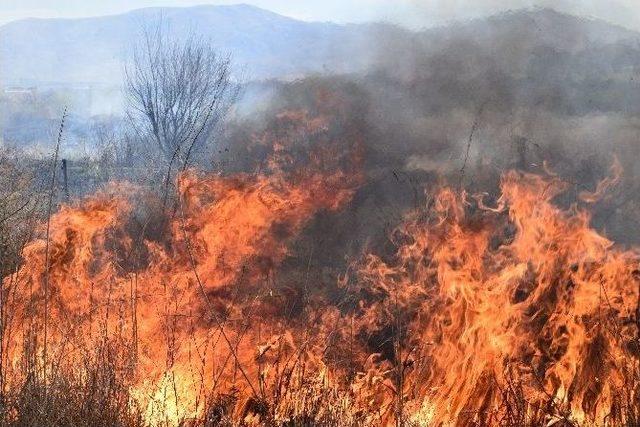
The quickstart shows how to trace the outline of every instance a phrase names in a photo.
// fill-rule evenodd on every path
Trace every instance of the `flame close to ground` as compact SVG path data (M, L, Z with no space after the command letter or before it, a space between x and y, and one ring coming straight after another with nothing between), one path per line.
M589 227L589 215L575 206L563 211L551 202L567 188L559 179L509 172L502 177L500 209L489 209L480 202L471 214L466 199L448 188L439 192L428 215L415 213L394 235L398 245L397 259L391 265L371 255L362 272L362 287L376 296L375 308L366 311L368 325L390 324L398 317L405 319L402 362L404 395L419 397L410 400L414 417L428 424L526 425L537 419L550 423L563 422L579 425L618 425L630 421L635 399L638 328L638 253L616 249L611 242Z
M308 422L334 420L336 424L387 425L399 422L420 425L512 425L569 423L581 425L627 424L636 419L640 271L637 252L621 250L589 226L589 214L575 205L563 210L553 202L567 187L558 177L506 172L501 181L501 195L495 208L446 187L433 194L427 207L410 213L390 237L396 248L394 256L364 255L326 295L277 288L273 274L286 261L290 245L317 213L346 207L362 181L359 143L348 144L347 151L326 143L312 149L306 162L286 154L287 141L277 140L267 173L226 177L183 173L179 178L175 214L167 220L167 236L157 240L131 230L136 188L118 185L73 207L64 207L51 219L50 268L46 270L47 241L35 240L25 248L23 268L3 284L3 300L12 323L4 332L5 383L17 387L30 375L28 366L40 366L46 377L87 364L100 353L127 377L131 403L141 408L149 424L172 424L204 417L212 426L222 416L256 425L270 420ZM289 111L280 117L301 137L323 134L329 122ZM592 204L616 179L610 179L592 193L580 197ZM299 287L315 286L313 277Z

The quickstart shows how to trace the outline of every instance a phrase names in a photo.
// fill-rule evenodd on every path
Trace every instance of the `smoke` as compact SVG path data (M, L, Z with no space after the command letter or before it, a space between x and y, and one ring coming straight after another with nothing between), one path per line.
M208 175L186 172L177 180L178 198L171 212L109 193L61 210L53 219L51 291L42 289L44 240L30 242L20 274L32 287L21 287L12 303L25 323L34 315L39 328L41 302L51 292L53 318L69 331L81 324L91 332L94 312L105 316L105 330L143 342L131 350L144 371L132 390L159 400L173 382L172 397L187 396L181 410L197 415L210 390L234 401L236 419L270 415L293 422L302 414L300 392L323 394L330 383L332 393L367 424L379 413L383 424L402 416L401 404L420 421L490 424L511 401L534 401L536 424L565 412L592 419L606 418L625 382L635 342L637 253L613 249L613 241L634 244L640 241L634 226L640 216L637 100L640 90L634 76L640 65L635 33L546 10L515 13L418 33L386 27L371 34L374 49L366 74L312 77L274 86L259 108L240 114L224 131ZM191 347L203 349L201 380L192 368ZM9 350L18 352L27 340L18 334ZM111 300L118 305L119 317L109 317ZM50 338L62 342L65 333ZM604 380L592 387L594 376Z
M432 0L406 0L394 2L394 8L382 7L383 1L371 3L378 3L378 7L371 6L377 12L376 17L381 20L397 23L410 28L421 29L474 19L482 18L512 10L542 8L552 8L558 11L580 16L605 20L614 24L636 29L640 28L640 10L635 2L631 0L618 0L614 1L592 0L581 1L577 0L462 0L453 1Z
M639 241L640 235L633 231L633 216L637 214L635 191L639 184L637 163L638 107L635 101L640 94L637 75L640 65L639 37L636 33L598 21L575 17L547 9L538 9L502 14L489 19L466 22L413 34L397 29L373 34L370 44L374 52L368 74L357 81L369 96L368 126L375 138L368 140L370 166L376 176L405 176L403 185L413 186L420 197L432 182L442 179L454 183L461 182L468 190L495 193L500 175L512 168L544 174L551 170L573 184L574 188L564 200L567 204L582 191L594 188L598 181L607 176L616 156L620 160L624 172L620 183L608 198L594 206L595 225L616 241L633 244ZM388 201L401 212L413 202L409 199ZM456 2L452 8L464 6ZM484 6L499 7L497 3Z

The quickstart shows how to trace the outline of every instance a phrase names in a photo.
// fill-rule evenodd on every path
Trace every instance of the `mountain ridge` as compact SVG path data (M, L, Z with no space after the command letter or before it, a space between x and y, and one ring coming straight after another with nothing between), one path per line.
M123 65L129 54L128 50L143 28L155 25L162 20L179 36L193 31L210 40L218 50L231 53L238 68L245 69L249 80L280 79L289 80L316 73L359 73L376 66L387 51L402 51L419 40L423 51L406 55L427 55L456 39L469 39L486 49L504 50L550 46L557 50L576 52L586 48L599 47L640 40L640 33L599 19L581 17L547 8L533 8L514 10L487 17L458 22L421 31L415 31L384 23L342 24L301 21L247 4L231 5L201 5L185 7L148 7L119 14L81 18L30 18L11 22L0 26L0 84L41 83L69 84L78 82L117 86L121 80Z
M5 83L13 81L35 81L115 83L120 79L122 63L127 57L126 49L141 32L141 28L153 26L161 21L169 26L172 32L183 35L191 30L213 41L217 49L232 52L240 67L247 65L253 78L295 77L311 72L321 72L325 67L324 60L331 57L329 50L340 40L363 38L359 34L368 30L369 26L345 26L332 23L304 22L249 5L242 4L229 6L195 6L183 8L144 8L121 14L100 17L76 18L28 19L10 22L0 27L0 62L5 71L0 73L0 79ZM70 64L77 64L74 71Z

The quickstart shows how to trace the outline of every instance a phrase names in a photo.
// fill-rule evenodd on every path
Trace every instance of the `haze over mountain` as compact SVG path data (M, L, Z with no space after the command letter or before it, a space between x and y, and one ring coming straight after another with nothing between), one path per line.
M397 73L441 51L442 47L463 41L493 55L497 66L507 67L509 73L524 74L530 66L533 53L539 56L542 50L553 51L560 55L579 55L587 68L571 70L571 73L594 73L593 65L611 67L635 65L638 60L635 53L640 40L640 34L602 21L587 19L559 13L548 9L524 10L418 32L413 32L384 24L341 25L303 22L248 5L229 6L202 6L183 8L147 8L120 15L77 19L30 19L12 22L0 27L0 84L79 83L98 83L117 86L122 78L123 63L130 54L135 41L146 28L152 28L160 22L179 38L192 32L212 42L220 51L231 53L238 68L243 70L246 80L273 78L291 79L316 72L350 73L388 66ZM447 57L456 56L454 46Z
M56 125L62 105L71 105L71 113L78 116L121 115L123 106L120 88L124 62L144 28L156 25L161 20L179 38L192 32L212 41L220 51L231 53L244 81L275 79L291 80L313 73L356 74L362 85L396 122L414 123L417 117L450 113L462 109L475 112L483 102L507 114L525 108L579 116L603 112L634 116L640 113L640 33L602 21L573 16L546 9L521 10L417 32L385 24L344 25L301 22L250 5L143 9L121 15L78 19L31 19L13 22L0 27L0 85L37 87L38 104L22 96L4 93L6 102L0 104L0 126L5 140L19 146L50 140L47 132ZM253 109L275 84L259 82L249 85L242 102Z
M130 55L132 45L146 28L153 28L160 22L179 38L192 32L210 41L221 51L232 53L235 64L244 69L249 79L260 79L274 77L295 77L328 69L338 72L352 71L358 68L362 54L357 57L349 56L352 47L360 50L373 26L369 25L338 25L330 23L311 23L299 21L248 5L229 6L201 6L185 8L147 8L120 15L78 19L30 19L12 22L0 27L0 62L2 69L0 76L3 82L33 81L38 82L91 82L112 84L120 81L123 61Z

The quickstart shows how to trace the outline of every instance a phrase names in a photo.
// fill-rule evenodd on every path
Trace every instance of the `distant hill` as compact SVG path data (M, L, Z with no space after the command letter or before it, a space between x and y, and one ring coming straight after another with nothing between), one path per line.
M442 68L457 66L456 75L467 70L475 71L479 64L469 62L480 54L510 76L522 76L537 72L549 74L546 65L557 67L572 57L570 75L591 75L640 64L638 50L640 43L639 33L599 20L586 19L545 9L521 10L417 32L413 32L384 24L343 25L303 22L248 5L202 6L182 8L146 8L119 15L78 19L29 19L12 22L0 27L0 84L76 83L119 84L124 61L131 52L131 46L146 28L151 28L162 22L179 37L194 33L208 39L221 51L231 53L238 68L242 69L247 79L296 78L311 73L323 72L348 73L382 69L397 75L415 72L416 67L433 66L435 60ZM449 64L453 60L466 64ZM537 59L539 70L533 70Z
M417 100L413 107L425 113L442 111L464 107L477 108L480 103L489 102L497 108L511 110L524 106L534 106L568 114L584 114L595 111L640 112L640 33L598 20L578 17L546 9L534 9L509 12L494 16L427 30L410 36L382 36L387 41L376 44L387 47L384 51L380 50L371 67L380 77L403 80L405 93L388 96L409 97ZM377 86L389 85L381 81Z
M248 86L244 99L249 110L265 100L272 91L270 79L294 79L313 73L357 73L369 76L361 80L373 94L390 99L389 110L398 109L392 100L404 100L401 112L411 109L420 114L431 114L463 108L477 109L479 104L488 103L504 111L533 106L561 113L582 115L601 110L640 115L640 33L599 20L578 17L546 9L520 10L416 32L385 24L338 25L333 23L313 23L298 21L250 5L142 9L119 15L78 19L30 19L13 22L0 27L0 85L21 90L33 85L44 96L55 92L62 103L70 103L79 115L120 114L122 109L120 86L124 62L144 28L152 28L161 22L179 37L194 33L210 41L221 51L231 53L245 81L267 81ZM17 125L25 122L6 111ZM20 99L20 95L8 94L10 98Z
M299 21L248 5L229 6L200 6L184 8L146 8L119 15L78 19L29 19L12 22L0 27L0 82L53 82L57 83L84 82L109 84L119 82L122 70L122 61L129 55L132 44L145 28L151 28L161 21L173 32L179 36L193 32L209 40L222 51L232 53L236 64L243 69L249 79L259 79L279 77L294 78L305 74L326 70L345 72L361 69L363 55L352 56L354 50L360 51L372 29L386 25L339 25L331 23L311 23Z
M470 40L478 47L489 52L511 73L527 73L523 66L529 65L530 59L545 50L552 50L562 55L591 55L601 62L609 61L609 57L600 55L612 50L636 49L640 44L640 33L599 20L579 17L555 11L551 9L535 9L508 12L488 18L428 31L424 35L433 49L441 49L444 44L457 40Z

